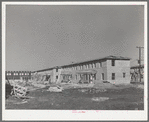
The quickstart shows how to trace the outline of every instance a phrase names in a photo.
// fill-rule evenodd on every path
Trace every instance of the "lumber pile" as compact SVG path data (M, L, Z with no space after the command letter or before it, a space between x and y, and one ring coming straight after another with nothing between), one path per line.
M13 90L11 94L14 94L16 97L21 98L25 98L27 93L27 88L19 85L17 84L16 83L13 87Z

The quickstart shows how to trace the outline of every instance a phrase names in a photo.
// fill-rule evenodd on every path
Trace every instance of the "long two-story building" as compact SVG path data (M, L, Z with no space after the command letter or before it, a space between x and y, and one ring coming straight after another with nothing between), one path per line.
M34 74L38 74L42 76L48 76L50 80L50 82L61 82L68 79L72 81L73 82L78 82L81 80L82 80L86 82L96 81L97 82L105 82L103 81L109 82L113 84L130 83L130 58L118 56L108 56L103 58L86 61L81 62L73 63L66 65L58 66L46 69L34 71Z
M30 80L31 78L31 71L6 71L5 74L6 80Z

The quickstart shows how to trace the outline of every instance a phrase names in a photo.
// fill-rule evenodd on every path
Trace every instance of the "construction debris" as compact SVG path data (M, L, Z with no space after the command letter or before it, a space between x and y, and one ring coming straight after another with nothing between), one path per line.
M144 89L144 85L140 84L137 86L137 88L142 89Z
M98 89L92 88L94 89L90 89L89 92L90 93L95 94L93 93L105 92L108 90L104 89Z
M29 102L25 100L20 101L22 102L13 103L16 104L23 104Z
M32 85L30 84L18 81L14 82L16 81L11 81L11 83L8 79L6 82L6 98L7 100L8 96L12 96L11 95L21 99L28 99L31 97L26 96L29 92L28 87Z
M13 87L13 90L11 94L14 94L16 97L21 98L26 98L27 90L27 88L25 87L23 87L19 85L15 84Z
M78 89L79 92L88 92L88 89Z
M58 86L56 87L48 87L50 88L46 91L55 92L62 92L63 88Z
M93 87L93 88L98 89L111 89L112 88L113 89L118 88L116 86L110 83L108 83L96 82Z
M92 98L93 101L97 101L100 102L104 101L109 100L109 97L96 97Z
M79 92L85 92L89 94L93 94L101 92L106 92L108 90L104 89L99 89L91 88L88 88L84 89L78 89Z
M33 86L40 88L45 88L47 86L43 84L32 83Z

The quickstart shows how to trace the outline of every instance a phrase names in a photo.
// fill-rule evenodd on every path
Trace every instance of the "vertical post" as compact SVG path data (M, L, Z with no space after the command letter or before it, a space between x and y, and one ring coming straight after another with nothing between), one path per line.
M138 60L139 66L139 73L140 77L139 80L141 83L141 48L145 48L143 47L138 47L137 45L137 48L139 48L139 62Z
M141 81L141 47L139 47L139 69L140 79L140 83Z

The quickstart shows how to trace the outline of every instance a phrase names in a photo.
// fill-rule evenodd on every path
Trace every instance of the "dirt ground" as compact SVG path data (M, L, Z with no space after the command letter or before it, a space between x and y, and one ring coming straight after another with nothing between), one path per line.
M34 110L38 109L47 110L144 110L144 89L137 86L132 86L132 85L128 87L124 87L120 86L115 89L111 89L109 88L105 90L103 90L92 88L84 88L66 89L61 93L56 93L48 91L47 92L48 87L40 89L34 91L30 91L28 95L27 96L31 97L31 98L24 100L19 99L12 96L11 96L7 99L6 100L6 106L5 104L6 109L30 109ZM106 98L106 100L100 100L104 98Z

